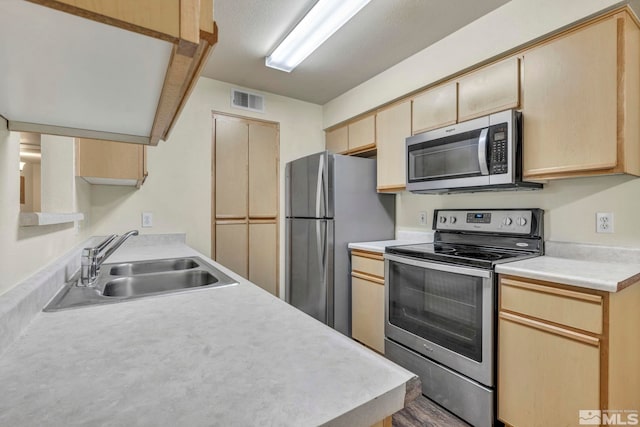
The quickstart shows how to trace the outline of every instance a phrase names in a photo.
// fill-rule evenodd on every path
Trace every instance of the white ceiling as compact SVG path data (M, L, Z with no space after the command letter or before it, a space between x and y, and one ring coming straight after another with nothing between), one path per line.
M203 72L203 76L258 90L278 94L318 104L323 104L448 35L507 2L509 0L373 0L292 72L288 73L268 68L264 64L264 59L314 4L316 0L215 0L215 19L219 27L219 40Z

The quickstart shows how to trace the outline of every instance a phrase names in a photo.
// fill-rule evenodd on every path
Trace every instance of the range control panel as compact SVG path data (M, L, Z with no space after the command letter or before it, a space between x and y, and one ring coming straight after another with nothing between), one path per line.
M436 210L434 214L434 229L445 231L464 231L487 232L505 233L514 234L530 234L532 230L533 218L533 212L528 210Z

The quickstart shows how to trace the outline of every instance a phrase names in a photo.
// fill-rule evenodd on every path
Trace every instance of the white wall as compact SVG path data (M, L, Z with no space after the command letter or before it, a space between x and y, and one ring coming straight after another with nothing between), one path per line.
M326 104L324 108L324 127L338 123L358 114L481 62L619 3L612 0L537 0L513 0L451 35ZM637 225L636 214L640 208L640 180L625 176L550 181L542 191L489 193L435 196L431 195L415 195L405 192L397 196L397 228L419 229L418 214L421 210L429 213L429 230L431 226L433 209L443 208L538 207L545 209L545 239L629 246L640 246L640 229ZM595 216L595 212L614 212L615 234L595 234Z
M67 224L36 227L18 227L20 207L19 202L19 133L7 131L5 120L0 119L0 295L12 288L18 283L57 258L87 237L85 232L77 233L73 223ZM59 197L70 201L75 210L88 213L90 200L89 185L78 181L76 188L70 187L62 189L67 195ZM64 159L61 166L67 168L69 163L73 166L73 149L69 158ZM60 146L63 151L74 145L67 137L61 144L68 144L64 147ZM43 163L48 161L43 155ZM73 168L70 173L73 177Z
M144 233L186 232L188 245L209 256L211 247L211 189L212 111L241 115L280 123L280 202L281 222L280 229L281 243L284 238L284 165L290 160L325 149L322 128L322 106L265 93L266 114L255 113L230 107L230 93L233 85L201 77L168 140L148 149L148 163L149 177L140 190L121 187L94 185L92 189L92 204L91 217L94 235L120 233L135 228ZM140 228L142 211L153 211L154 228ZM284 245L280 244L280 282L284 283Z

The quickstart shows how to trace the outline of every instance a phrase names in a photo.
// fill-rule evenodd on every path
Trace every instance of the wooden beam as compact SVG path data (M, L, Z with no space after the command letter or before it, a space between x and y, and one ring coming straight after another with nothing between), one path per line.
M157 145L160 139L166 140L197 81L202 69L205 65L213 47L208 40L203 38L200 42L198 48L192 58L181 54L178 48L174 48L165 79L161 97L159 102L150 137L150 145ZM217 26L214 22L214 30L213 39L217 41Z

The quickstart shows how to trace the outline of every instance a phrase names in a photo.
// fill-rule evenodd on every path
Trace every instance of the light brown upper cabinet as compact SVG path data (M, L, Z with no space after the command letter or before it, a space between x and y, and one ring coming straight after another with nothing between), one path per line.
M458 122L461 122L496 112L519 107L520 96L519 58L512 57L468 74L458 80Z
M412 122L412 134L416 134L441 127L453 124L457 122L457 86L456 82L452 82L429 89L420 94L413 99Z
M520 103L520 62L518 57L512 57L484 67L443 84L426 90L413 97L412 128L413 135L430 130L465 121L496 112L519 107Z
M116 142L76 138L76 176L82 177L88 182L92 184L123 185L140 187L144 182L148 174L146 164L146 153L147 147L139 144L131 144Z
M216 120L215 133L215 180L216 184L215 199L215 213L216 219L243 219L247 218L248 202L248 128L246 123L233 120Z
M348 126L342 126L326 132L325 137L325 141L326 149L332 153L345 154L349 150L348 143Z
M249 142L248 146L249 154L249 217L254 219L261 218L273 218L277 216L278 188L277 176L278 170L278 130L274 127L253 124L249 124Z
M376 148L375 131L375 114L356 120L348 125L348 148L350 153L364 151Z
M277 124L218 114L214 114L214 193L212 246L215 260L275 295L278 293L278 202L279 130Z
M523 106L524 128L523 144L524 176L530 179L545 179L617 173L640 175L640 127L637 120L640 115L640 29L625 11L576 30L524 53L524 101Z
M325 131L325 146L328 151L340 154L357 154L374 150L376 149L376 114L369 115L332 129Z
M377 163L377 191L382 192L402 191L406 185L405 139L411 134L411 101L407 100L378 112L376 119Z
M0 2L0 37L5 48L0 59L0 70L12 69L12 73L0 73L0 86L8 88L0 103L0 110L7 119L10 130L152 145L167 138L190 94L217 40L217 31L213 18L213 0L30 0ZM38 35L37 44L23 34ZM29 99L23 103L9 102L16 99ZM47 64L45 74L39 64Z

